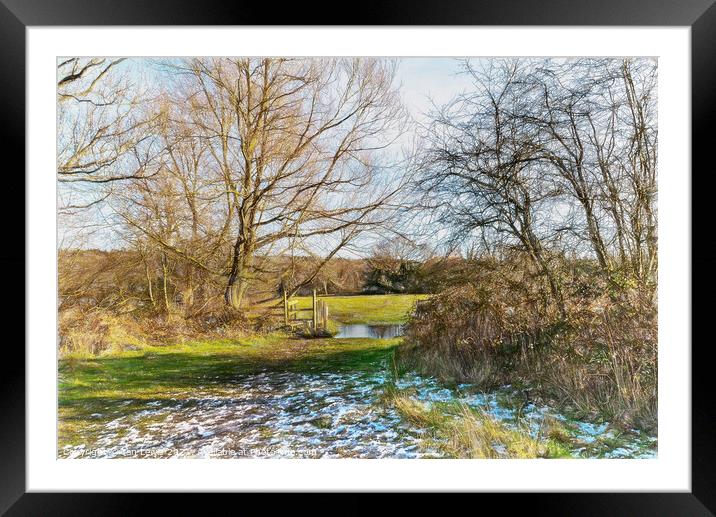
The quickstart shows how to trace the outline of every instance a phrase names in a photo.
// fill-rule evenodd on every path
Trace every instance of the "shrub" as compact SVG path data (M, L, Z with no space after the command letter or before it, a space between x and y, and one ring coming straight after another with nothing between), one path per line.
M484 285L478 288L470 284L449 289L438 295L419 303L406 329L406 343L399 351L399 360L404 366L435 375L443 380L456 381L468 380L487 387L509 382L512 369L521 356L548 341L559 325L549 323L557 320L551 310L543 305L540 299L532 299L506 285Z
M141 330L137 324L127 319L123 320L107 311L97 310L84 310L77 308L61 311L59 317L59 350L62 355L73 353L96 355L112 349L120 349L140 345L145 342L141 337Z
M571 316L569 331L552 345L553 351L542 359L541 371L545 391L551 398L576 409L582 414L588 415L596 413L607 419L651 430L657 430L657 310L651 303L629 298L628 294L619 300L601 300Z
M540 302L539 287L522 284L518 290L500 274L493 278L486 276L481 286L467 285L450 289L419 304L407 327L405 342L398 350L396 359L399 366L435 376L444 381L473 383L485 388L508 384L529 386L535 395L588 418L601 419L654 431L657 425L657 310L651 298L631 289L600 296L580 296L574 290L567 300L567 317L563 319L552 309Z
M96 308L70 307L59 312L59 351L61 355L77 354L82 355L97 355L111 351L119 351L141 346L146 344L163 345L194 339L225 338L237 338L245 336L249 331L260 332L274 327L267 317L258 317L251 321L241 312L221 305L211 310L206 310L196 313L189 317L174 313L116 313L106 309Z

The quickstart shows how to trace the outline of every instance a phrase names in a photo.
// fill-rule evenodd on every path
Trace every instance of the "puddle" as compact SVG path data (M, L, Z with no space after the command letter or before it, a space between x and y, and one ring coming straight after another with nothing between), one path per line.
M341 326L338 333L333 337L338 338L360 338L389 339L398 337L403 335L403 326L396 324L387 324L383 325L377 324L350 324Z

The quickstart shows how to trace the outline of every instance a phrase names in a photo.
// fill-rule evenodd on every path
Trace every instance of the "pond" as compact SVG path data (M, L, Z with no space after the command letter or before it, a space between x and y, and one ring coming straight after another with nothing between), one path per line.
M341 326L338 333L333 337L338 338L362 338L385 339L391 339L403 335L403 326L398 324L347 324Z
M393 406L381 403L381 398L389 387L405 390L426 405L459 402L478 408L506 425L521 425L537 436L546 417L559 419L576 439L570 453L574 457L653 457L656 453L656 439L639 432L621 432L605 424L593 424L569 419L547 408L530 403L517 403L509 388L484 393L467 384L446 388L432 378L410 373L396 377L391 367L391 355L387 351L358 368L350 367L332 371L318 364L304 369L266 368L251 372L240 371L220 379L202 376L189 392L179 387L160 396L96 399L91 408L85 404L71 408L62 408L64 417L73 427L72 441L61 442L57 452L60 458L430 458L448 457L428 431L403 418Z

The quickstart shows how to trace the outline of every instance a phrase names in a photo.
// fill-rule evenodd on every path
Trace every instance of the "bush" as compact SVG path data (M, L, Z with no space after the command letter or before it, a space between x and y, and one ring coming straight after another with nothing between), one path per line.
M74 308L59 312L59 350L61 354L85 354L96 355L114 349L120 349L140 345L145 342L141 337L141 330L136 323L126 319L122 320L118 317L102 310L82 310L78 308Z
M618 296L578 296L574 291L568 299L566 319L562 319L555 310L542 303L539 287L533 284L513 284L502 275L485 275L480 286L466 285L450 289L419 304L406 329L405 343L397 350L396 359L401 367L420 371L450 382L469 382L487 388L508 384L532 388L530 392L563 408L569 408L583 417L605 420L655 431L657 424L657 311L652 301L633 290L622 291Z
M552 344L552 352L542 359L541 375L544 379L544 390L551 398L576 409L579 413L587 415L598 414L606 419L655 431L657 427L657 348L657 310L653 304L628 296L631 292L627 292L621 299L611 300L599 299L590 306L572 314L568 333Z
M250 321L242 312L220 305L210 310L206 309L189 317L173 313L151 313L147 312L117 313L106 309L96 308L90 309L77 306L61 310L59 314L59 351L61 355L77 354L82 355L98 355L106 352L127 350L147 344L164 345L194 339L227 338L237 338L245 336L248 332L270 330L275 326L269 317L261 316Z

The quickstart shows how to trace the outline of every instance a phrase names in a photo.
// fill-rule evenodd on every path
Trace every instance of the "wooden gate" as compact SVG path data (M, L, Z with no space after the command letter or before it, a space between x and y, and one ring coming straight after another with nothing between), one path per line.
M298 300L287 297L285 290L283 294L284 314L284 319L285 325L293 327L293 326L308 325L314 333L319 330L327 330L328 318L328 308L327 303L323 300L319 300L315 288L312 294L312 301L311 308L307 309L302 309L298 307ZM311 318L301 318L299 314L303 312L311 312Z

